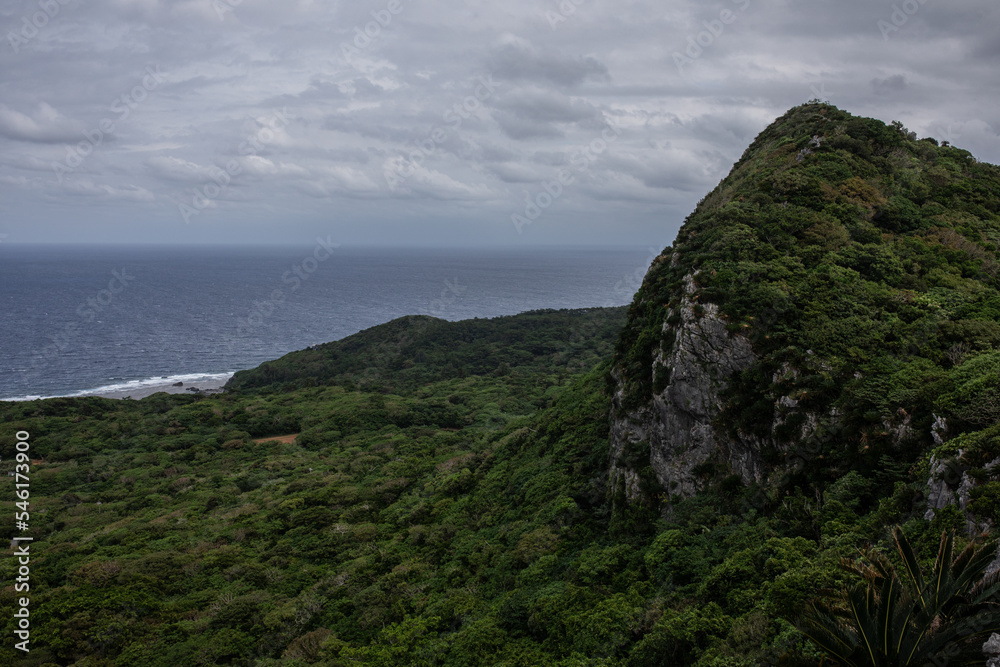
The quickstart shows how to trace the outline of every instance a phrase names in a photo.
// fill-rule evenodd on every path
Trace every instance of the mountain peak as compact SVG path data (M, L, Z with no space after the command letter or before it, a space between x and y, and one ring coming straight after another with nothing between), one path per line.
M977 161L970 152L910 133L901 123L854 116L829 104L813 102L791 109L759 134L730 172L685 221L675 241L652 265L632 304L628 324L619 342L613 373L615 389L612 483L630 499L689 495L719 476L738 474L744 483L789 483L804 471L818 479L878 466L881 456L914 463L930 450L935 416L945 416L954 435L977 428L971 416L989 410L989 391L974 399L960 396L958 365L993 353L1000 342L1000 257L1000 168Z

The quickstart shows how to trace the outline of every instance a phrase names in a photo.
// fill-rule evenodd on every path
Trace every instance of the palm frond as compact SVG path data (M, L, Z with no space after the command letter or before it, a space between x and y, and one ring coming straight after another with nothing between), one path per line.
M995 543L976 540L955 554L955 533L942 533L936 559L926 575L905 535L898 527L891 532L904 567L897 570L884 554L871 548L861 551L862 558L856 561L843 560L842 567L860 580L831 601L812 604L796 624L800 631L844 667L889 667L926 664L946 659L949 667L967 667L986 664L981 649L983 640L993 632L1000 632L1000 571L987 576L984 572L993 560Z
M901 528L897 526L893 531L893 536L897 549L901 556L911 585L911 588L919 593L921 603L925 608L927 604L922 595L925 585L921 571L915 555Z

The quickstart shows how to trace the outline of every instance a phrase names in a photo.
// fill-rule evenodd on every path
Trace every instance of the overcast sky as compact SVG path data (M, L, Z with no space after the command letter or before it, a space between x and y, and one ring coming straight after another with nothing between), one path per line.
M742 0L638 2L602 0L369 0L333 1L295 0L0 0L0 242L252 242L308 244L318 233L348 244L436 245L629 244L664 247L699 199L720 180L756 134L790 107L818 97L860 115L901 121L920 135L949 140L988 162L1000 162L1000 4L993 0Z

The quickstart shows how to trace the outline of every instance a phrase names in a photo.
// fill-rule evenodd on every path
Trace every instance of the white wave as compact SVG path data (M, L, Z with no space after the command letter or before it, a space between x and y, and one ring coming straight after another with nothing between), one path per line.
M214 386L220 386L233 376L235 372L223 373L199 373L164 376L133 380L100 386L95 388L78 391L73 393L48 396L36 395L26 395L0 399L4 401L28 401L52 398L67 398L91 396L100 396L108 394L126 394L131 391L147 390L159 387L166 389L179 382L184 382L185 388L202 384L210 384Z

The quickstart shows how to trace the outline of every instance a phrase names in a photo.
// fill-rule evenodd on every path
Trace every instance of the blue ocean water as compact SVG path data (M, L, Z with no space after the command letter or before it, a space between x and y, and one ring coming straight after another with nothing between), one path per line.
M426 314L449 320L508 315L534 309L609 306L629 303L656 251L650 248L408 249L325 247L319 243L313 247L223 247L33 246L0 244L0 399L79 395L167 382L219 378L310 345L335 340L406 314Z

